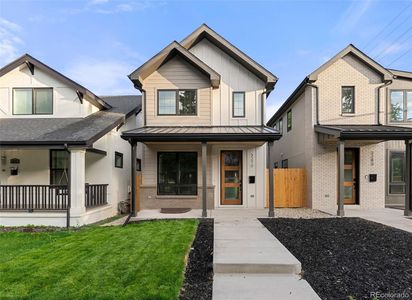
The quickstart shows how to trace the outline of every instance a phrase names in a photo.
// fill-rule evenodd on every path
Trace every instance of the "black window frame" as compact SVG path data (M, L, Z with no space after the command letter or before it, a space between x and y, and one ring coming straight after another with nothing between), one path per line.
M14 87L12 90L12 115L20 116L29 115L53 115L54 111L54 91L52 87L34 87L36 88L30 87ZM15 109L14 105L15 99L15 90L31 90L32 94L32 113L25 113L23 114L15 113ZM51 97L52 95L51 104L51 113L37 113L35 112L36 104L35 90L51 90Z
M49 181L50 185L66 185L53 182L55 177L54 174L57 171L62 171L64 172L66 170L68 176L68 174L70 166L68 164L66 169L62 168L57 168L53 167L53 153L56 152L62 152L67 154L67 158L69 163L69 158L70 154L67 150L61 149L50 149L49 152ZM67 178L68 182L70 179L71 178Z
M140 158L136 158L136 171L140 172L142 169L142 164L141 164L142 162Z
M408 99L407 94L409 93L407 92L412 93L412 89L389 89L388 92L388 100L389 106L388 111L389 111L388 115L388 119L389 123L412 123L412 119L408 121ZM392 117L392 96L391 98L392 92L402 92L402 120L393 120Z
M245 96L245 91L233 91L232 94L232 118L245 118L246 114L245 100L246 94ZM236 115L235 117L235 109L234 104L235 94L242 94L243 96L243 114L241 115Z
M288 167L288 159L283 159L281 162L281 168L283 168L287 169Z
M115 151L114 162L115 169L116 168L123 168L124 162L124 157L123 153ZM120 161L120 165L117 164L117 159L115 158L119 157L121 159Z
M161 151L157 153L157 195L162 196L197 196L198 194L198 152L192 151ZM172 154L170 153L176 154L176 166L177 172L175 173L179 174L180 173L179 155L186 154L195 154L195 165L196 169L195 184L190 184L195 187L194 191L196 191L192 194L184 193L161 193L160 190L160 186L162 185L160 182L160 155L164 154L165 153ZM183 185L179 182L175 184L177 187ZM176 181L179 181L180 179L179 175L178 175Z
M157 116L197 116L198 114L198 104L199 100L198 95L198 90L196 89L158 89L157 92ZM180 91L194 91L195 93L196 100L195 113L193 114L181 114L179 108L179 101L178 96ZM174 114L165 114L159 112L160 104L159 102L160 98L159 96L160 92L175 92L175 105L176 113Z
M406 157L404 151L391 151L393 150L389 151L388 164L389 164L388 168L389 172L388 177L388 195L404 195L406 190L405 189L405 179L406 171L404 167L403 168L403 175L404 181L392 181L392 157L396 155L397 157L402 156L403 161L403 165L405 165L405 161ZM399 186L403 187L403 191L401 192L395 193L397 192L391 192L391 186Z
M292 109L289 109L287 112L286 116L287 120L287 132L288 132L292 130L293 118ZM289 121L289 113L290 115L290 124Z
M341 87L341 114L344 115L350 115L355 114L355 103L356 99L355 95L355 86L351 86L347 85ZM353 98L352 105L352 111L350 112L344 112L343 109L343 93L344 89L352 89Z

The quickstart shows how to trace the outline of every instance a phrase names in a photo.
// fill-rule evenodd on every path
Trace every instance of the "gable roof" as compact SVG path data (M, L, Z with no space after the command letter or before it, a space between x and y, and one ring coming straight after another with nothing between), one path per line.
M54 78L74 88L84 96L84 99L88 101L100 109L109 109L112 107L103 100L87 89L64 75L38 60L28 54L24 54L19 58L13 61L0 69L0 77L4 75L23 64L26 64L30 68L34 68L29 71L31 71L33 75L36 67L49 75Z
M193 66L206 75L210 78L211 83L214 88L219 87L220 83L220 75L215 71L190 52L175 41L167 46L157 54L137 69L130 74L129 77L138 89L141 90L142 86L142 81L155 71L165 63L176 55L179 55L183 58Z
M100 96L105 102L112 106L112 108L108 111L112 112L125 114L126 119L132 115L134 113L138 113L141 111L142 103L141 98L143 97L140 95L120 95L118 96Z
M374 60L361 51L352 44L350 44L342 50L329 60L314 71L308 76L310 81L316 81L319 74L330 66L338 60L351 53L355 55L359 59L365 63L383 76L384 80L390 80L393 78L393 74L387 69L382 66Z
M236 47L213 30L205 24L203 24L179 43L187 49L190 49L203 39L205 38L215 45L234 59L244 67L266 83L266 89L269 91L273 90L278 78L273 74Z
M394 76L399 77L405 78L412 79L412 72L400 70L390 69L388 69Z

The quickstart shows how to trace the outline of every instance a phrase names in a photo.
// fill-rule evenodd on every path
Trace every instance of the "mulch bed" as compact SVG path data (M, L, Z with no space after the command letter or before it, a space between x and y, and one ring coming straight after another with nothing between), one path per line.
M9 227L1 227L0 225L0 232L27 232L31 233L50 232L66 230L66 228L57 227L49 226L29 226Z
M214 233L213 219L200 219L195 239L194 239L190 253L185 273L185 278L183 286L181 290L180 297L181 300L197 299L201 300L206 299L212 299L213 279L213 231Z
M303 276L309 283L322 299L347 299L351 297L355 299L412 299L412 233L400 230L358 218L330 218L326 219L260 219L263 225L291 251L294 256L302 263Z

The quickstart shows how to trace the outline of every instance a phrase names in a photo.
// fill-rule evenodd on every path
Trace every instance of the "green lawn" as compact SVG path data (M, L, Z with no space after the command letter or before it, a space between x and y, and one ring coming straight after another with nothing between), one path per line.
M177 299L183 280L185 258L195 234L198 220L172 220L170 221L155 221L129 225L125 227L105 227L91 226L75 231L63 231L44 233L28 233L14 232L0 233L0 299L166 299Z

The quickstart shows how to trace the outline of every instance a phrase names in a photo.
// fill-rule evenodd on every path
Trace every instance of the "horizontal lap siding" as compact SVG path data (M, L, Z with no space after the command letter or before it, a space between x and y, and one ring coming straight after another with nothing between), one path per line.
M166 125L211 125L211 92L210 81L208 77L197 70L179 57L175 57L160 68L144 80L143 86L146 92L146 104L147 126ZM160 89L196 89L198 98L197 116L157 116L157 91Z

